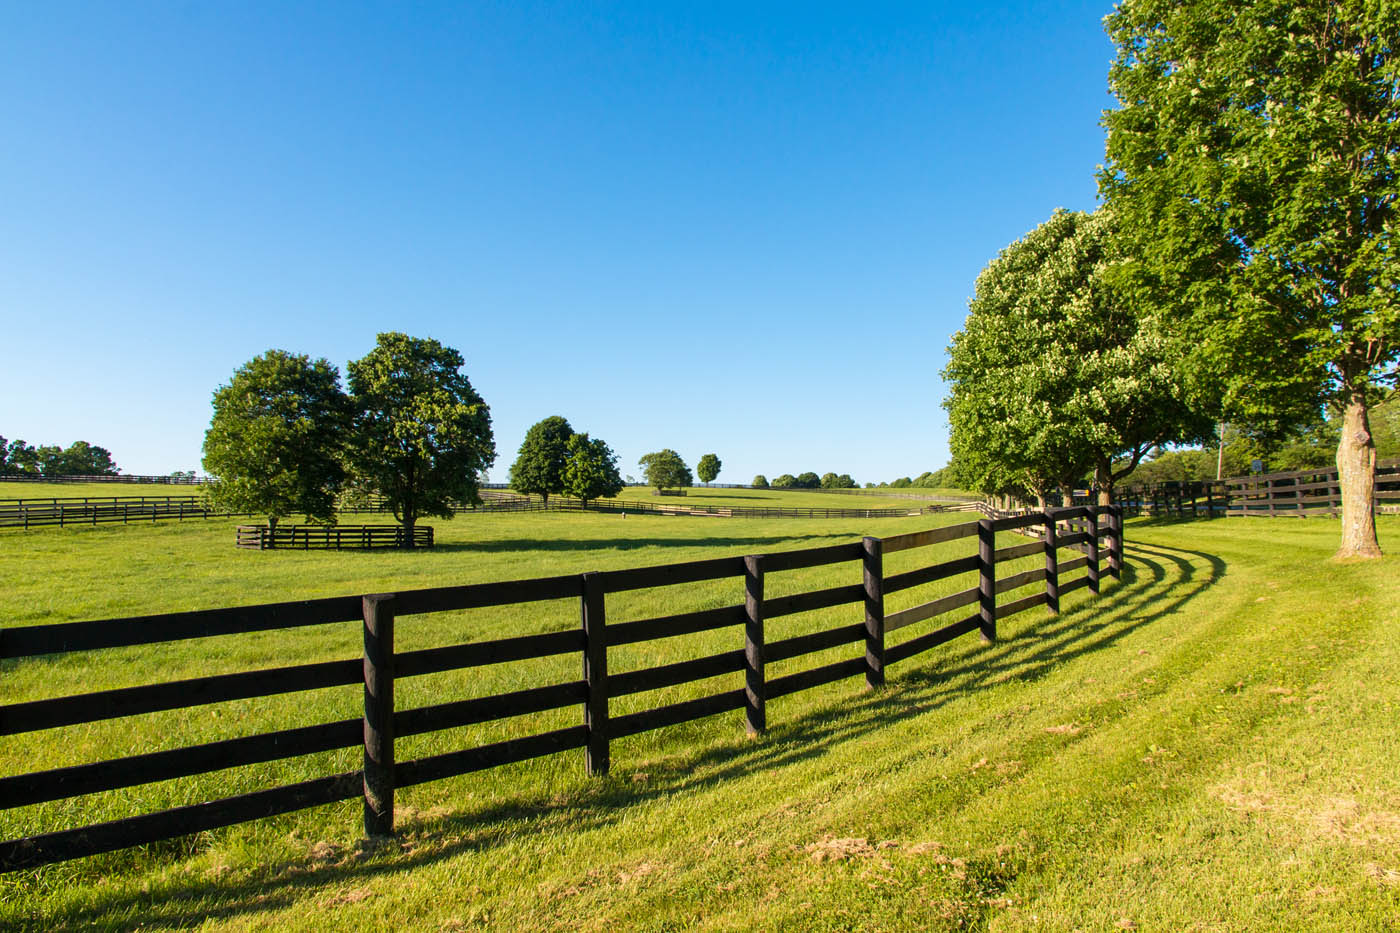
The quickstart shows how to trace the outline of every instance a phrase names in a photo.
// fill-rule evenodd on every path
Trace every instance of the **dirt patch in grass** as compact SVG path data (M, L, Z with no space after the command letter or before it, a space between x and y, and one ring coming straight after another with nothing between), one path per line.
M1390 800L1361 800L1354 796L1330 794L1321 789L1304 789L1301 785L1308 775L1302 773L1279 776L1265 768L1256 766L1215 787L1214 793L1227 807L1239 813L1264 815L1289 828L1303 840L1339 843L1361 847L1400 847L1400 807Z

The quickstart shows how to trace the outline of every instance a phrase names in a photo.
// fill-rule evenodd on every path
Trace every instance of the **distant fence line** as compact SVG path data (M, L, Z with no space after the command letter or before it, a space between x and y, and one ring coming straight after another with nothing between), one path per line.
M1259 516L1282 517L1339 516L1341 506L1341 492L1338 469L1332 467L1271 473L1194 482L1172 482L1147 485L1136 484L1123 487L1116 497L1126 514L1182 517ZM1400 459L1377 462L1374 502L1377 511L1400 511Z
M338 623L355 623L363 628L364 656L0 705L0 735L11 735L217 703L334 687L363 686L363 717L0 778L0 808L14 808L333 750L363 747L363 768L187 806L0 842L0 872L24 869L201 832L337 801L362 798L365 834L375 837L393 833L395 789L580 748L589 774L608 773L612 740L739 709L751 734L767 729L766 701L855 676L871 688L884 684L887 668L973 631L995 641L998 620L1043 604L1058 613L1062 596L1079 588L1099 592L1101 543L1107 542L1108 575L1121 577L1123 542L1120 510L1082 507L965 523L909 534L782 552L552 577L120 619L6 628L0 641L2 660ZM394 649L395 617L564 599L578 599L579 626L570 630L408 651ZM582 662L579 680L408 709L394 707L395 679L572 653ZM406 761L395 757L395 739L568 707L581 709L579 725ZM742 603L622 623L606 619L608 594L725 579L742 581ZM609 648L738 626L743 638L723 653L609 675ZM721 676L742 674L742 683L715 694L613 717L609 699ZM776 598L765 596L765 577L772 573L843 563L858 564L860 582ZM846 605L863 605L863 619L836 628L767 642L766 619ZM964 556L893 575L884 574L883 555L973 537L977 546ZM885 612L886 594L976 572L977 585L901 611ZM855 657L770 679L765 665L845 645L857 645ZM969 606L972 614L898 644L886 645L887 634ZM995 533L1042 527L1035 541L997 549ZM1041 555L1045 565L999 578L998 563ZM998 605L997 596L1040 583L1035 591ZM1086 521L1085 531L1063 533L1064 522ZM1061 562L1066 547L1080 555Z
M60 497L0 499L0 527L30 528L48 526L94 525L104 523L125 523L246 516L258 514L214 509L202 496L191 494L166 496ZM477 506L457 505L455 512L585 511L743 518L870 518L907 516L938 512L967 510L971 505L927 506L916 508L814 508L729 506L660 503L637 500L581 500L553 495L546 504L539 498L504 493L495 487L484 490L483 502ZM366 496L343 503L338 508L339 514L386 514L391 511L380 496Z
M630 512L648 514L743 518L857 518L896 517L964 510L971 507L934 505L911 508L810 508L657 503L637 500L590 500L586 502L575 498L551 496L547 502L537 497L495 494L483 500L477 511L588 511L612 513Z
M92 497L17 499L0 500L0 527L28 528L50 526L93 525L103 523L155 522L165 520L204 519L252 514L213 510L201 495L177 496Z
M23 474L0 474L0 482L24 482L70 484L81 483L114 483L180 485L203 485L212 481L206 476L168 476L124 474L70 475Z

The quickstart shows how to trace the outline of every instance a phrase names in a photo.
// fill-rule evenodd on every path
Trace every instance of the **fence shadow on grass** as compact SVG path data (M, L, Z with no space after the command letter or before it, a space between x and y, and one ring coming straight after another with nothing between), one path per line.
M493 850L528 832L593 832L625 820L637 805L663 798L702 793L723 783L799 763L828 753L833 747L914 716L937 710L978 690L1010 680L1037 681L1075 658L1111 648L1130 634L1167 617L1216 584L1228 569L1224 560L1205 552L1128 542L1121 580L1111 586L1112 600L1081 596L1061 614L1006 627L997 645L969 644L897 675L879 691L840 697L795 718L774 723L760 740L737 737L692 753L663 749L660 760L641 760L609 777L582 781L566 795L537 796L487 804L479 809L428 818L405 815L395 841L367 845L333 865L308 859L267 866L254 878L228 882L180 876L180 880L74 907L48 919L49 929L74 929L97 925L120 928L124 923L183 926L288 908L325 887L368 882L469 853ZM968 781L960 792L966 800L983 791L978 782ZM646 781L633 781L632 774L645 767ZM911 742L907 755L919 755L921 746Z

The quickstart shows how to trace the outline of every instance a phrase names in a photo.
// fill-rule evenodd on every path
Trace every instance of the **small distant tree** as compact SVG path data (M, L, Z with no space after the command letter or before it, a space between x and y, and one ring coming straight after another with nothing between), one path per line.
M336 499L346 477L340 454L350 419L350 404L340 387L338 370L327 361L271 349L235 370L231 381L214 392L212 421L204 439L203 467L214 478L207 491L213 505L226 511L265 513L272 528L283 517L302 513L308 520L333 521Z
M538 422L528 430L515 461L510 470L510 484L515 491L524 494L540 494L546 504L551 493L561 493L565 487L565 468L568 457L568 443L575 433L568 421L560 416L551 416Z
M764 474L758 474L752 479L751 486L755 488L769 488L769 482Z
M696 472L701 481L707 484L714 481L718 476L722 466L720 459L714 453L707 453L701 457L697 464Z
M40 445L34 450L39 472L47 476L56 476L65 474L62 457L63 449L56 445Z
M5 451L4 470L7 474L15 475L20 474L33 474L39 472L37 449L19 438L9 442Z
M405 546L412 547L412 533L418 518L429 515L451 517L453 502L480 504L479 477L494 461L496 455L488 407L464 375L462 354L432 339L410 337L401 333L381 333L372 352L348 365L350 393L355 411L354 436L349 458L353 472L362 483L380 493L405 529Z
M693 484L693 477L690 469L676 452L669 448L642 456L639 461L649 485L656 487L658 491L667 488L683 488Z
M821 477L820 484L821 488L830 489L835 489L856 488L857 484L849 474L836 474L833 472L828 472Z
M810 471L799 474L796 478L795 485L800 488L813 489L820 488L821 484L821 478L815 473Z
M590 500L617 496L625 486L617 468L617 456L602 439L590 439L588 433L575 433L567 441L566 460L563 472L563 492L582 500L585 508Z
M793 475L784 473L775 478L772 482L772 487L777 488L795 488L797 485L797 479Z
M72 444L58 455L55 465L60 475L114 475L118 473L118 469L107 449L79 439Z

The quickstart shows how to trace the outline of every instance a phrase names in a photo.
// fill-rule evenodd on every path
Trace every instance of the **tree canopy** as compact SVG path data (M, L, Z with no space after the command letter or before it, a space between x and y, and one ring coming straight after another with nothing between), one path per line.
M649 453L640 458L639 464L643 469L648 484L658 489L687 487L693 485L693 477L690 469L677 452L668 448L657 452Z
M236 369L230 382L214 391L212 421L205 435L203 467L213 478L207 492L215 506L231 511L267 514L270 526L288 515L303 514L309 520L332 521L345 474L341 454L350 420L350 402L341 390L338 370L326 360L272 349Z
M76 441L66 449L53 445L33 446L20 439L9 441L0 435L0 475L42 474L51 476L66 475L114 475L119 472L109 450L82 440Z
M1048 221L1002 251L979 276L965 325L953 338L943 376L949 384L950 447L962 478L987 493L1024 492L1043 498L1053 489L1069 487L1091 470L1103 502L1110 500L1113 483L1131 470L1148 450L1160 444L1195 439L1210 430L1210 423L1183 406L1167 339L1147 326L1124 292L1113 287L1109 274L1115 260L1112 219L1104 212L1089 214L1057 210Z
M353 443L349 447L349 462L356 477L379 492L405 527L409 542L418 517L428 515L451 517L453 501L478 504L480 474L494 462L496 456L488 406L474 390L462 369L464 362L459 352L432 339L410 337L401 333L381 333L369 355L348 364L349 388L355 411Z
M755 488L769 488L769 482L764 474L757 474L752 480L750 485Z
M1400 69L1395 58L1400 9L1396 4L1300 0L1123 0L1105 22L1118 51L1109 79L1120 106L1106 114L1109 164L1101 176L1101 190L1134 241L1133 282L1172 318L1184 352L1182 368L1199 407L1217 410L1226 420L1256 423L1306 420L1330 403L1344 414L1337 454L1343 496L1343 537L1338 556L1379 556L1372 509L1375 453L1368 412L1396 384L1400 306L1392 241L1400 162Z
M591 439L587 433L572 434L567 443L562 491L583 501L586 508L587 502L598 498L615 497L621 492L625 485L617 467L617 456L602 439Z
M697 463L696 472L701 481L707 483L713 482L719 474L722 466L721 460L713 453L708 453L703 455Z
M529 428L519 450L517 458L510 468L509 480L512 488L521 494L540 494L547 504L549 495L563 492L566 484L565 469L569 454L569 441L575 435L571 425L565 418L556 415L545 418Z

